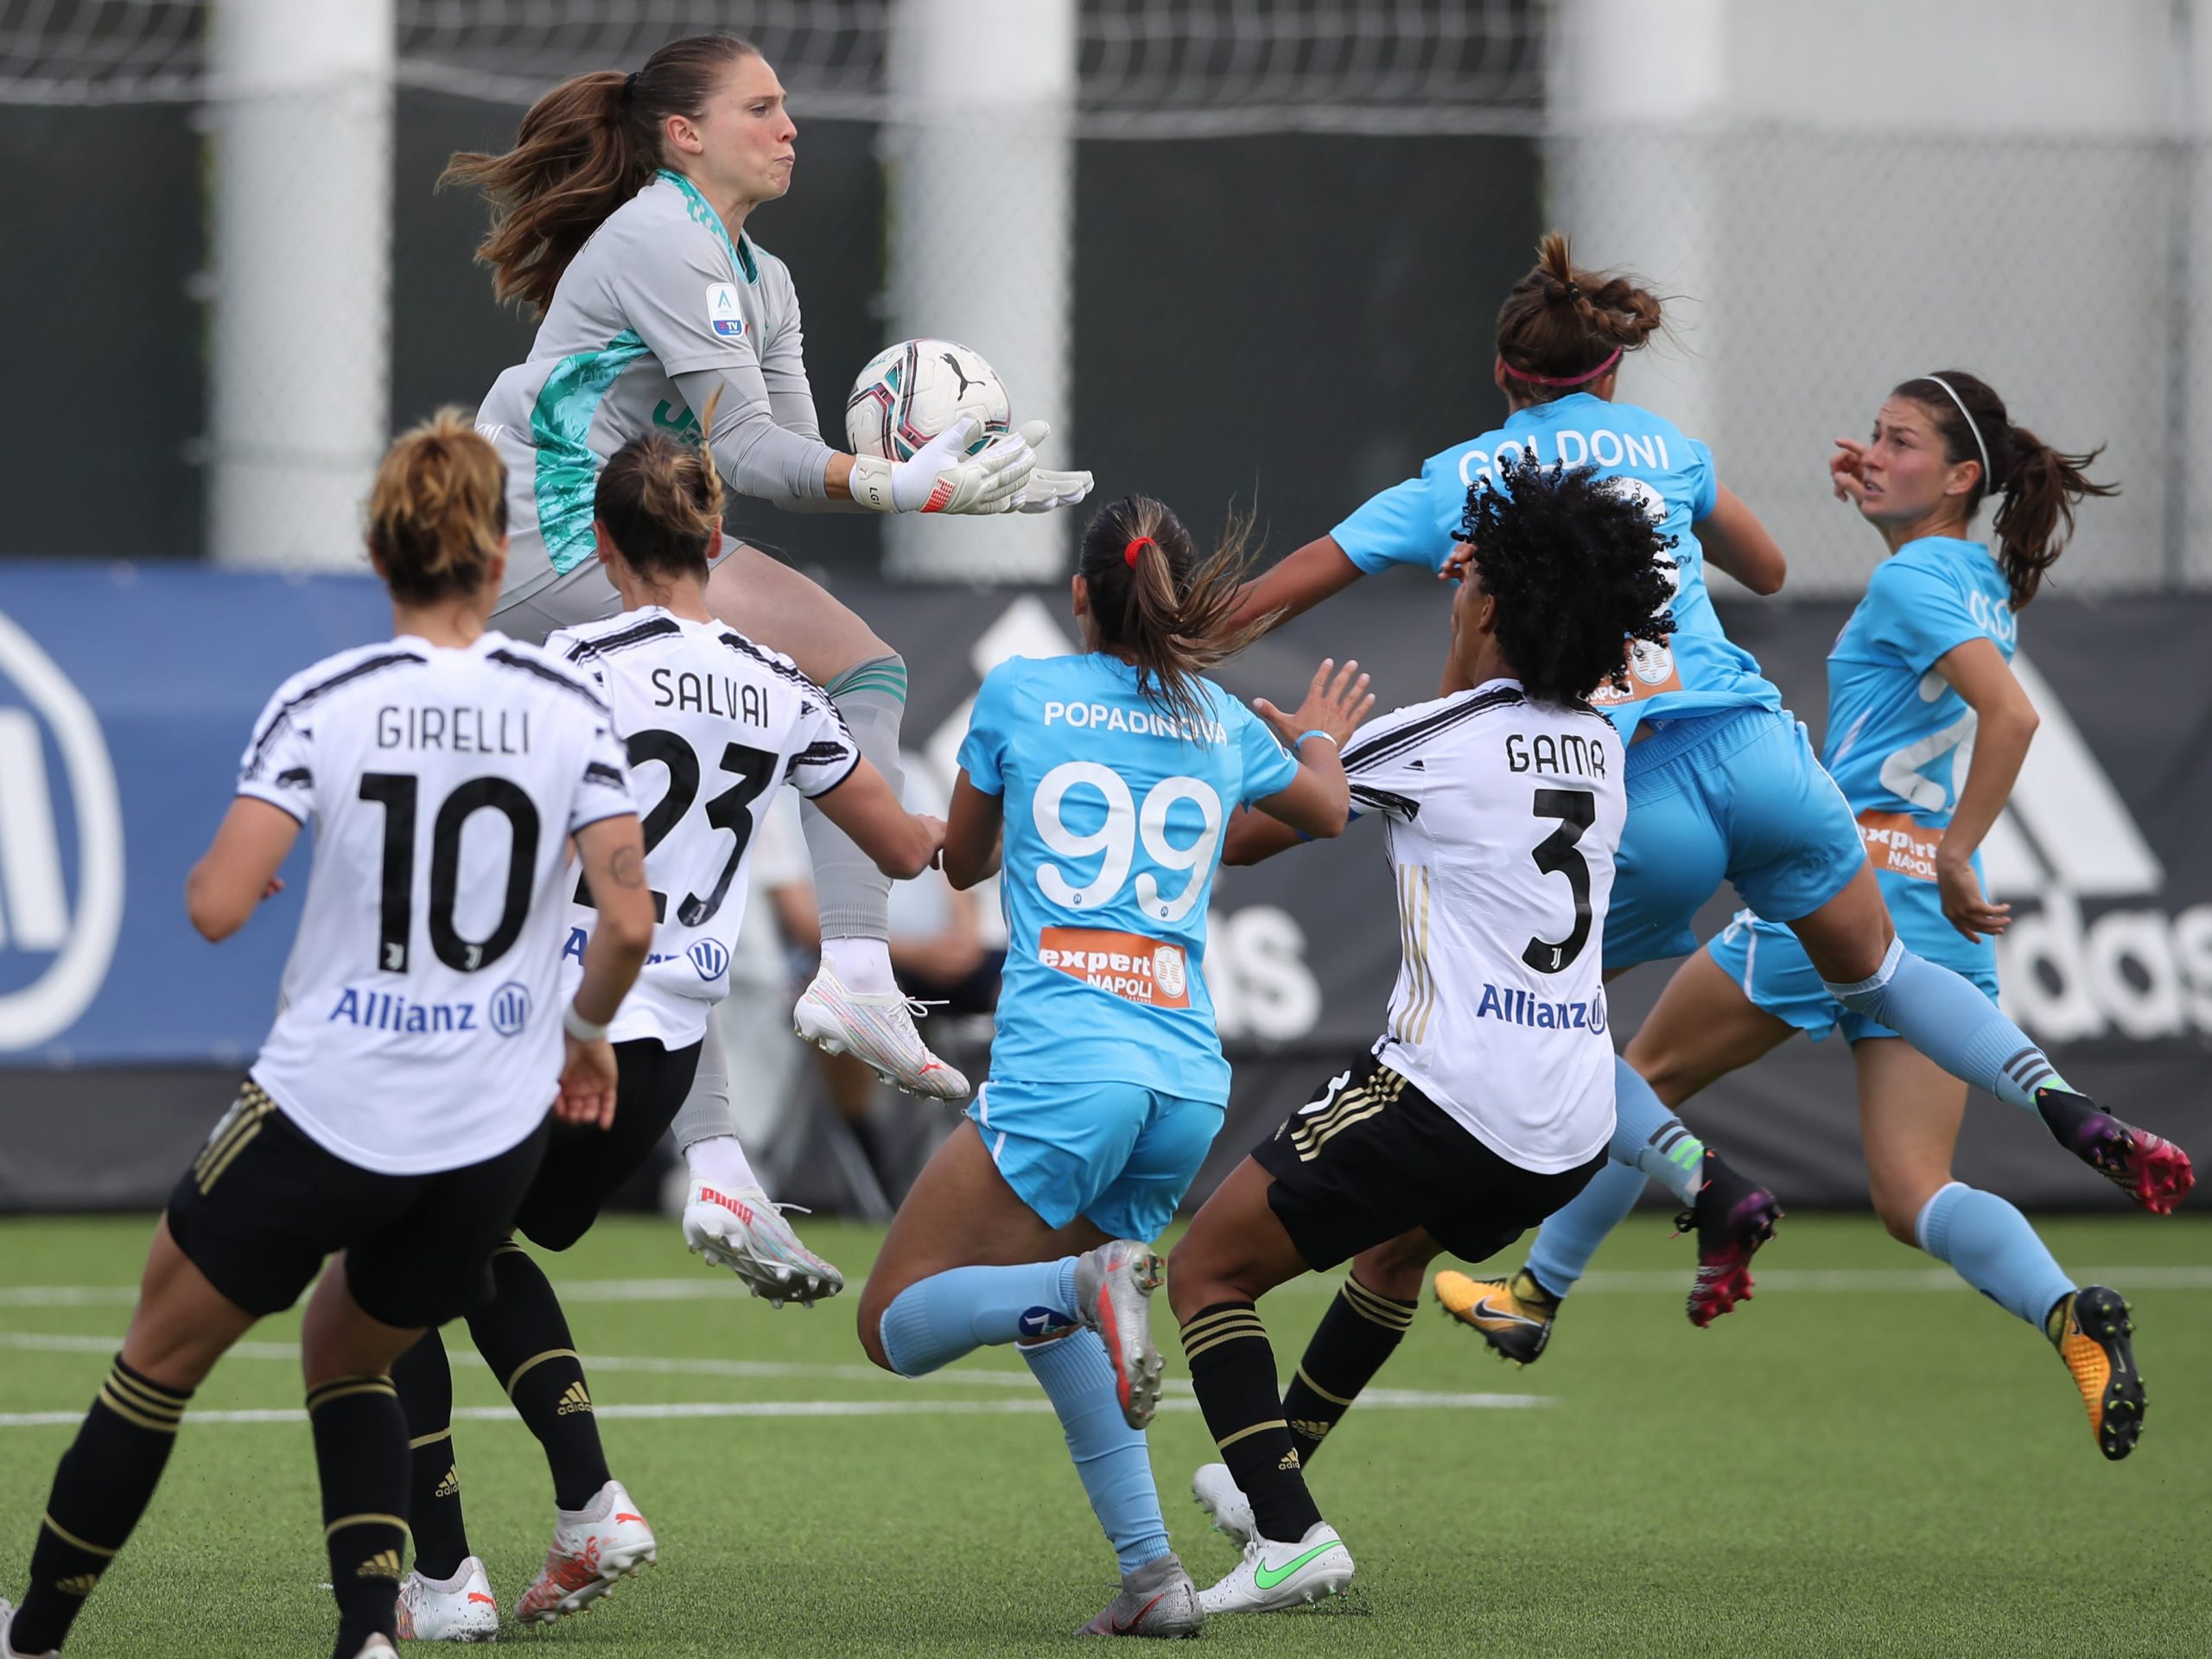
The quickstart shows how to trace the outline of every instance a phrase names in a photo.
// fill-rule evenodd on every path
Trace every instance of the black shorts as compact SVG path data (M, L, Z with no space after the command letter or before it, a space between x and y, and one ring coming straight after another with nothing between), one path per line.
M1450 1254L1472 1262L1492 1255L1573 1198L1606 1160L1603 1150L1585 1165L1560 1173L1541 1174L1515 1165L1487 1147L1404 1077L1369 1055L1327 1088L1312 1109L1301 1109L1253 1151L1252 1157L1274 1178L1268 1191L1270 1206L1307 1265L1320 1271L1416 1228L1424 1229Z
M606 1202L628 1181L659 1143L691 1089L702 1051L700 1043L671 1052L656 1039L636 1039L614 1046L619 1068L618 1100L613 1124L607 1129L553 1122L543 1159L515 1217L516 1229L542 1248L563 1251L584 1236Z
M479 1163L448 1171L404 1175L369 1171L343 1160L311 1140L251 1078L169 1199L167 1224L176 1244L224 1297L251 1313L265 1316L292 1306L332 1254L345 1250L347 1282L356 1300L372 1318L399 1328L436 1325L468 1313L489 1296L491 1253L507 1234L546 1145L543 1124L515 1147Z

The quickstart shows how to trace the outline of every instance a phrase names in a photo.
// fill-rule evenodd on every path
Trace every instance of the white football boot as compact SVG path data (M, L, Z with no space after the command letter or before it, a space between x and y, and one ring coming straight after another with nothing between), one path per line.
M1354 1564L1348 1550L1326 1522L1318 1522L1296 1543L1278 1542L1255 1536L1244 1545L1242 1560L1228 1575L1200 1594L1199 1605L1205 1614L1268 1612L1292 1608L1340 1592L1354 1576Z
M1211 1463L1201 1466L1194 1473L1192 1484L1195 1502L1207 1513L1214 1526L1240 1548L1257 1535L1252 1506L1224 1463Z
M913 1014L919 1006L900 993L861 994L848 989L825 960L798 1003L792 1014L795 1034L831 1053L851 1052L892 1085L906 1092L943 1100L963 1100L971 1092L968 1078L931 1052L915 1029Z
M1143 1242L1116 1238L1083 1255L1076 1260L1075 1283L1078 1318L1100 1336L1115 1370L1118 1399L1126 1421L1134 1428L1144 1429L1158 1408L1163 1363L1150 1332L1150 1298L1164 1281L1165 1262Z
M397 1651L392 1643L380 1634L371 1636L356 1654L353 1659L400 1659Z
M499 1626L496 1600L491 1591L484 1562L474 1555L466 1558L452 1577L443 1581L430 1580L416 1571L410 1572L399 1588L397 1634L402 1639L457 1642L489 1641L496 1637Z
M15 1611L13 1605L3 1598L0 1598L0 1659L59 1659L58 1650L48 1649L45 1654L35 1655L21 1652L11 1644L10 1638Z
M632 1575L658 1560L655 1536L620 1481L609 1480L586 1509L577 1511L557 1510L554 1538L540 1575L516 1604L515 1617L524 1624L548 1624L582 1610L611 1592L619 1579Z
M726 1191L709 1180L691 1179L681 1221L687 1248L710 1263L731 1269L755 1295L767 1298L779 1309L789 1299L810 1307L816 1300L836 1296L846 1286L842 1271L804 1245L764 1191L755 1185Z

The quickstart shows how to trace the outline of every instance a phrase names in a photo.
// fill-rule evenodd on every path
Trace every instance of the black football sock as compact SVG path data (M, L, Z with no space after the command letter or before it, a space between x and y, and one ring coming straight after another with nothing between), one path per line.
M1417 1311L1418 1303L1382 1297L1349 1274L1312 1338L1291 1382L1283 1391L1282 1405L1292 1440L1303 1467L1308 1467L1320 1444L1398 1346Z
M100 1576L120 1550L151 1501L191 1395L156 1383L126 1365L118 1356L72 1445L58 1466L31 1559L29 1587L12 1623L10 1643L19 1653L41 1653L59 1648Z
M408 1455L406 1419L389 1376L354 1376L335 1378L308 1391L307 1402L320 1480L331 1583L340 1614L334 1659L352 1659L373 1635L397 1642L397 1594L407 1548Z
M1276 1542L1299 1541L1321 1517L1304 1483L1276 1385L1275 1360L1252 1302L1221 1302L1205 1308L1182 1326L1180 1334L1192 1382L1208 1426L1233 1477L1252 1505L1256 1529L1262 1536Z
M452 1381L448 1354L438 1330L429 1330L392 1366L391 1377L407 1420L410 1464L408 1518L413 1541L415 1569L429 1580L449 1580L469 1554L451 1425Z
M553 1480L556 1505L569 1511L585 1509L610 1478L585 1376L563 1313L550 1281L532 1258L516 1245L502 1246L493 1259L495 1296L467 1320L472 1338L519 1414L543 1446Z

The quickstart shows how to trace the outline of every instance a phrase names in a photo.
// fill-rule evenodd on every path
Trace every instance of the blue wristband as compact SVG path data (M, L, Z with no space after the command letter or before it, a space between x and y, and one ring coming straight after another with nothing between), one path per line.
M1332 747L1338 747L1337 741L1331 734L1319 728L1313 728L1300 734L1292 745L1294 750L1301 746L1308 738L1320 737L1331 741Z

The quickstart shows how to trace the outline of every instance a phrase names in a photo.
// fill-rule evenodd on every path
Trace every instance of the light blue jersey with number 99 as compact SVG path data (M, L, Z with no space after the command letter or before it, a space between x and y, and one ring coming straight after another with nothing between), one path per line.
M1135 1084L1193 1101L1226 1102L1229 1080L1202 972L1211 883L1230 813L1281 791L1296 777L1297 763L1249 709L1211 682L1198 682L1210 719L1204 732L1188 731L1140 692L1136 669L1109 655L1088 653L1048 659L1013 658L994 670L979 690L958 760L972 785L1003 799L1002 906L1010 938L991 1059L994 1080Z

